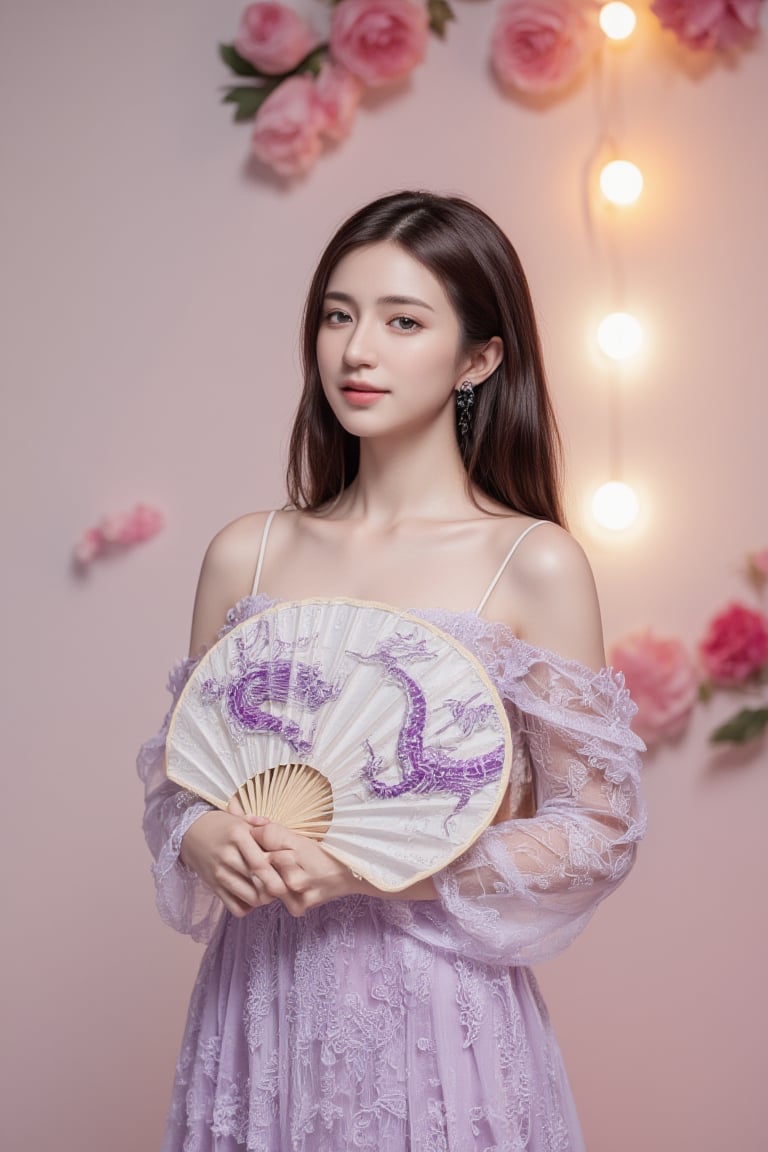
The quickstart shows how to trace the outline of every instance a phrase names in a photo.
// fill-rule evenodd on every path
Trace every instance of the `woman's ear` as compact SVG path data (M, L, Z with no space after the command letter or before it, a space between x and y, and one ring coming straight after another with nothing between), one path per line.
M500 337L494 336L486 344L472 351L464 360L460 383L465 379L469 379L476 386L481 384L493 373L503 360L504 352L503 342Z

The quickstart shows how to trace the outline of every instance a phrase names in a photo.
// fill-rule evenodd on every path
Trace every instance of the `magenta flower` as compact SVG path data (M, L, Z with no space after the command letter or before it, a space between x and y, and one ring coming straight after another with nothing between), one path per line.
M687 725L697 698L697 678L694 664L682 643L677 639L657 637L649 630L629 636L613 647L610 656L611 665L623 672L626 685L639 710L632 725L648 746L680 735Z
M763 0L654 0L651 9L664 27L673 31L680 42L689 48L702 51L725 50L741 45L755 35L759 27L760 6Z
M768 661L768 619L761 614L735 602L714 618L699 646L699 652L703 667L712 681L722 685L741 685L760 671Z

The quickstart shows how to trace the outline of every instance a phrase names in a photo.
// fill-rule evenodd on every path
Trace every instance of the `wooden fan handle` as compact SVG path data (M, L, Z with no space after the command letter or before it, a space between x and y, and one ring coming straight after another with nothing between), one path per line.
M260 815L284 824L286 827L321 841L330 826L333 814L333 793L330 783L325 776L310 765L300 764L279 764L252 777L243 784L232 797L232 801L247 815Z

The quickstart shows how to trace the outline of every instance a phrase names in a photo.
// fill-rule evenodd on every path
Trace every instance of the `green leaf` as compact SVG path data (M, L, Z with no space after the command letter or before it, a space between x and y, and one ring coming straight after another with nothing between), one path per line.
M698 697L700 702L705 703L709 701L713 694L713 687L710 681L705 680L705 681L700 682L698 689Z
M223 103L231 103L236 105L234 119L237 123L253 119L266 98L277 85L273 83L260 86L240 86L229 89L223 98Z
M285 75L304 74L310 74L317 77L321 69L323 63L329 52L329 45L324 43L318 46L309 53L296 67L292 72Z
M432 31L441 38L445 37L446 26L451 20L455 20L455 15L447 0L428 0L428 8L429 26Z
M730 742L738 744L743 744L758 737L768 725L768 707L755 709L745 708L730 720L715 730L710 737L712 743L723 743Z
M219 54L222 60L236 75L259 78L264 78L264 74L259 71L256 67L239 54L233 45L223 44L219 44Z

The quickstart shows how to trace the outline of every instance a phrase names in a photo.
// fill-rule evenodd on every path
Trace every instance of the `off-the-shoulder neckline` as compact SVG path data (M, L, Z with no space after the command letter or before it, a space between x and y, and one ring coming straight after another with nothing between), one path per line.
M476 609L453 609L440 606L424 607L401 607L385 601L368 599L364 597L297 597L293 598L275 597L263 592L248 594L240 599L234 607L235 610L246 601L264 601L270 605L319 602L323 601L334 602L348 600L352 603L366 605L391 610L392 612L419 617L435 614L466 618L471 618L482 625L503 630L509 638L529 647L536 647L528 644L515 633L511 626L502 621L490 620L480 615Z
M501 635L512 648L517 648L523 653L534 655L540 659L594 678L607 674L612 677L620 676L623 684L623 675L607 664L597 671L579 661L530 643L518 636L507 622L487 619L479 614L476 609L452 609L438 606L426 608L404 608L381 601L371 601L355 598L354 603L366 603L416 617L446 616L472 620L482 627ZM233 607L232 612L236 612L247 602L263 602L265 606L325 600L335 600L352 599L343 597L309 597L288 599L283 597L275 597L263 592L243 596Z

